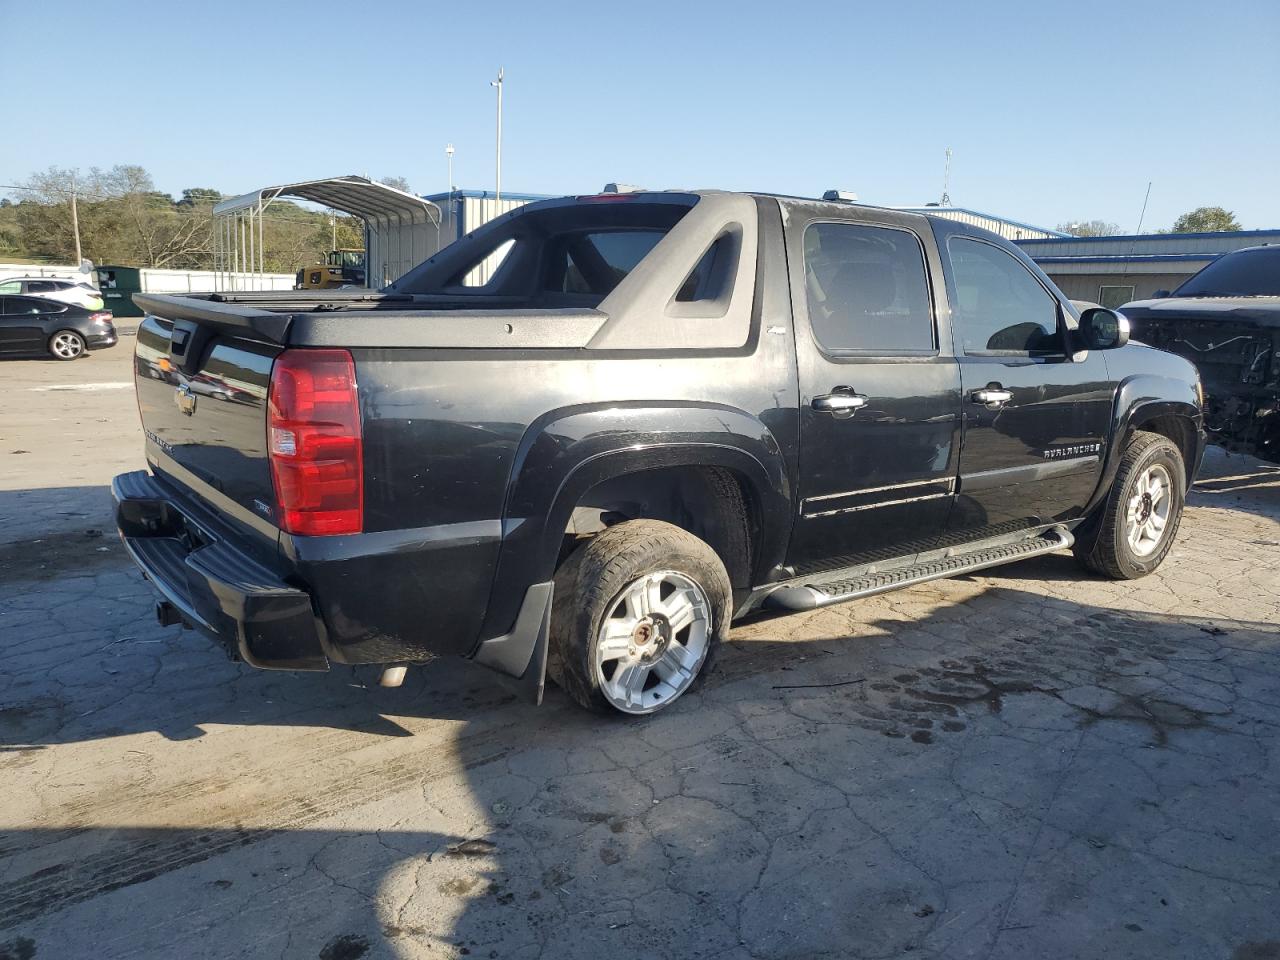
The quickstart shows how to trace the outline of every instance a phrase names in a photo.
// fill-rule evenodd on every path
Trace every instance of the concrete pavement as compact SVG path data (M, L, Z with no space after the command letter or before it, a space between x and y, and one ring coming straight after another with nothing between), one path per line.
M230 663L199 635L154 625L150 592L113 541L105 485L113 473L142 466L141 438L130 390L125 348L70 364L13 360L0 366L7 388L0 430L0 958L518 958L1135 957L1242 960L1280 957L1280 469L1212 452L1170 559L1157 575L1130 584L1097 580L1063 554L805 615L740 625L704 688L653 720L606 720L581 713L553 688L541 709L515 703L477 667L441 661L414 671L403 689L378 689L374 673L341 669L322 676L261 673Z

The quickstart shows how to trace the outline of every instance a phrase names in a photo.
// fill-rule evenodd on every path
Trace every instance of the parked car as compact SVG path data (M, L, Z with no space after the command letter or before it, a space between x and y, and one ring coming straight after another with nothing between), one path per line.
M1130 303L1120 308L1133 324L1135 337L1155 347L1186 357L1197 366L1205 386L1205 424L1211 442L1280 464L1280 246L1263 246L1242 249L1222 256L1188 279L1174 293L1160 292L1154 299Z
M94 310L46 298L5 295L0 295L0 354L48 354L59 360L75 360L87 351L114 346L118 340L110 311Z
M22 295L52 299L95 311L104 309L104 300L101 292L85 281L74 281L69 279L36 277L8 277L0 281L0 295Z
M1125 319L1104 308L1078 313L1025 254L997 236L958 222L848 203L709 191L564 198L525 205L458 240L381 292L231 293L192 297L141 295L136 380L149 469L116 477L117 523L127 550L159 591L158 618L199 628L255 667L324 670L331 663L385 665L384 684L399 683L404 666L445 654L472 658L538 701L547 671L577 703L605 712L647 714L670 706L703 676L732 619L759 609L806 610L1068 548L1088 570L1123 579L1153 572L1168 553L1204 446L1197 375L1187 360L1127 342ZM253 399L232 403L202 394L194 382L209 365L230 372ZM498 254L504 259L481 287L463 282L477 265Z

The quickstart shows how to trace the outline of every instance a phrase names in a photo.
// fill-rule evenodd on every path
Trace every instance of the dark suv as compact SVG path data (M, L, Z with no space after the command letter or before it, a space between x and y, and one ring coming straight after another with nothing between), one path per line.
M1130 303L1121 308L1133 325L1133 336L1153 346L1186 357L1196 365L1205 385L1205 425L1212 442L1280 464L1280 246L1266 245L1242 249L1222 256L1182 284L1173 294L1162 292L1155 299Z

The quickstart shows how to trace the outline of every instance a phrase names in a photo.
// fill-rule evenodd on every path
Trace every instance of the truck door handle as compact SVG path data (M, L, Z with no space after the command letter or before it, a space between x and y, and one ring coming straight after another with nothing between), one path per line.
M995 386L989 387L977 390L971 396L972 402L995 406L1002 405L1011 400L1013 395L1011 391Z
M814 397L812 401L812 406L815 410L831 414L839 419L851 417L859 409L867 405L868 399L864 394L838 392L830 394Z

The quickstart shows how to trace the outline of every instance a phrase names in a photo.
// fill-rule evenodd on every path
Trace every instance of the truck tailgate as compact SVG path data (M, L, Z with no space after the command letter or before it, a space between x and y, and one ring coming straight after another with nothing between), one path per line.
M267 399L272 363L283 347L246 331L247 336L226 328L203 328L196 322L148 315L138 329L135 353L135 376L139 410L146 438L147 459L155 471L180 488L206 502L247 534L245 548L265 559L275 557L279 532L274 521L274 494L267 452ZM176 338L180 349L172 349Z

